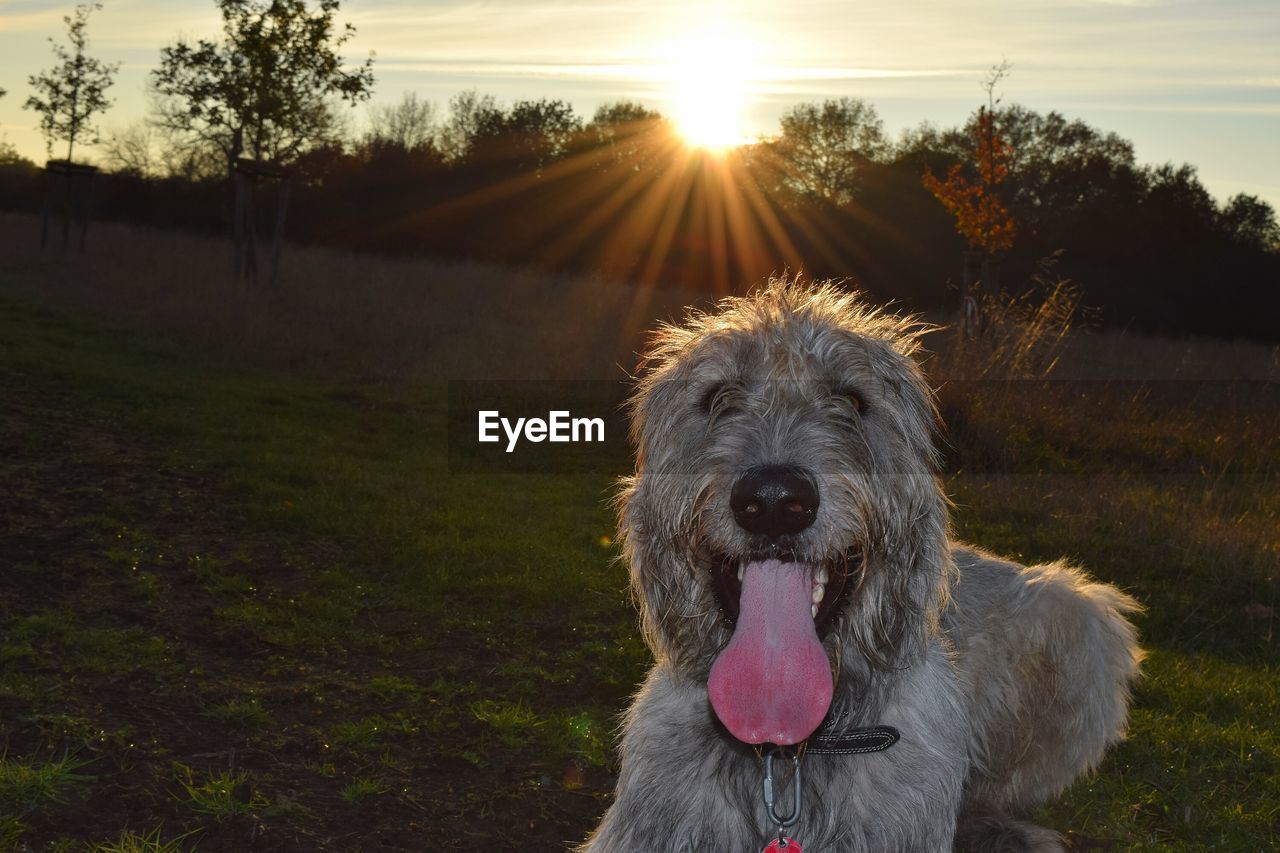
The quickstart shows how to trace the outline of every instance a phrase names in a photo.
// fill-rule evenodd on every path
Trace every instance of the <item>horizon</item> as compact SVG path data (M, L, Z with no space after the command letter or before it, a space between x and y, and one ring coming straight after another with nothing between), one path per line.
M445 111L451 95L472 88L505 102L546 97L567 101L586 121L602 102L634 100L688 125L685 116L732 88L744 138L776 134L779 116L796 104L843 96L859 97L876 107L891 138L925 121L943 127L959 125L986 99L979 82L992 66L1006 59L1013 69L997 90L1005 102L1076 118L1132 141L1140 164L1190 163L1220 203L1236 193L1253 194L1280 210L1280 161L1271 152L1280 131L1280 14L1263 2L1111 2L1025 3L975 2L930 9L924 2L861 10L855 18L831 0L779 6L771 3L522 3L512 0L485 3L345 2L338 18L358 28L343 54L352 63L375 51L373 104L391 104L413 91ZM210 0L108 0L90 21L90 55L123 64L109 96L116 102L98 124L104 134L145 118L144 83L162 48L182 36L192 39L219 35L218 11ZM62 42L72 3L20 0L0 4L0 113L0 138L37 163L46 159L34 114L21 108L29 89L26 78L54 64L46 36ZM698 75L704 78L693 101L680 93ZM351 112L357 128L367 120L364 105Z

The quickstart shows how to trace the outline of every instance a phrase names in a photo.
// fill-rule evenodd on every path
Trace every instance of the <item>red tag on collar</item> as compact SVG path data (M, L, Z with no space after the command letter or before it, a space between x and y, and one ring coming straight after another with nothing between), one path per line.
M785 838L780 839L776 838L772 840L762 853L803 853L801 846L795 839Z

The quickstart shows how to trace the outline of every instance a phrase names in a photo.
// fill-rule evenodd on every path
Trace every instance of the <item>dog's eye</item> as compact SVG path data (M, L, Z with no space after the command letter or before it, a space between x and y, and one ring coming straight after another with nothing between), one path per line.
M863 413L865 406L862 395L855 389L845 386L841 386L834 390L833 395L843 399L850 403L856 412Z

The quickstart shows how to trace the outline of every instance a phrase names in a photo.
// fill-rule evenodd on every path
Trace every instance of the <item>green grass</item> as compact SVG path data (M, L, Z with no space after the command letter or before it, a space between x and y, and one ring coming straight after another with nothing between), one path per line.
M376 780L359 776L344 786L340 793L341 798L350 805L358 805L367 798L385 793L388 789Z
M533 710L521 703L487 699L471 703L470 711L476 719L492 727L498 739L505 747L516 747L533 744L539 729L545 725L545 721L539 718Z
M27 812L41 805L62 802L70 789L91 781L94 777L77 772L89 763L67 755L58 759L42 760L31 758L21 759L0 753L0 813L10 817Z
M209 709L210 716L220 721L231 730L237 732L249 732L267 727L272 721L271 714L263 708L257 699L233 699L215 705Z
M23 462L0 458L0 486L39 503L33 465L69 465L72 481L52 490L70 545L16 560L13 578L41 596L0 598L0 699L16 710L0 727L20 750L0 761L0 815L14 808L25 816L0 823L0 846L51 844L57 814L72 791L113 791L120 805L187 834L215 849L238 849L242 820L313 838L361 838L433 817L444 827L491 825L504 813L520 816L511 839L538 820L551 841L581 836L605 804L616 719L648 663L615 554L607 474L461 474L447 470L443 388L385 386L353 378L322 382L284 374L213 366L212 359L93 322L0 289L0 392L31 406L31 416L0 413L0 439L28 454ZM1275 416L1114 402L1096 412L1024 391L970 402L958 414L957 455L974 463L948 481L960 536L1027 561L1069 556L1138 596L1148 608L1138 621L1150 656L1137 692L1129 740L1041 815L1048 823L1134 850L1258 850L1280 845L1280 677L1274 623L1247 614L1280 607L1276 576L1280 454L1266 436ZM548 800L567 761L584 763L595 796ZM93 748L96 780L79 775L76 761L42 762L34 756ZM158 830L99 849L171 850ZM227 766L232 747L253 769L205 771L192 768ZM162 470L173 480L146 481L138 468ZM1234 465L1272 477L1233 478ZM508 846L495 834L471 846ZM112 460L138 455L120 475ZM121 829L102 824L93 844Z
M212 772L199 779L191 768L180 764L175 767L183 794L179 797L191 811L221 821L234 816L264 811L272 805L255 785L254 777L250 772L229 770Z
M92 844L88 849L89 853L181 853L195 847L195 831L190 832L165 840L159 826L148 832L140 833L125 830L114 840Z
M409 679L393 675L382 675L372 679L367 687L368 692L384 703L393 704L404 702L412 703L417 701L423 692L415 682Z
M330 742L335 746L357 751L369 750L383 743L389 738L399 735L414 735L418 729L411 720L401 715L396 715L389 718L379 715L367 717L343 721L334 726L330 731Z

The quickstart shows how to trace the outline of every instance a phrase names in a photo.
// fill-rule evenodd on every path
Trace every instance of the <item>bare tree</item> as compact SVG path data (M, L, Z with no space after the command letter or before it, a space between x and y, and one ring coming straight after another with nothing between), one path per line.
M99 141L93 118L95 114L106 111L112 103L105 95L119 67L118 63L110 64L86 55L88 44L87 23L91 13L102 8L101 2L76 6L74 14L63 18L68 28L69 48L49 39L58 62L53 68L28 78L31 86L35 91L24 104L24 109L36 110L41 116L40 128L46 140L46 147L50 157L55 142L64 141L68 144L66 160L71 161L77 140L93 144Z
M153 177L157 172L155 133L147 121L136 121L124 127L111 129L103 139L100 146L105 167L111 171L143 177Z
M338 28L334 20L340 0L321 0L314 10L303 0L215 0L222 16L224 36L220 41L178 42L162 49L160 67L151 72L154 94L153 123L195 147L212 146L223 153L229 173L238 158L247 154L255 159L286 163L311 146L329 141L340 131L341 122L334 109L334 99L351 105L368 99L373 85L372 56L350 70L345 68L338 51L356 32L351 24Z
M449 115L440 132L441 148L447 159L454 161L465 159L469 153L482 125L491 122L494 114L501 116L501 111L492 95L480 95L475 89L462 92L452 98L449 104Z
M370 107L370 127L366 137L366 144L372 146L395 146L409 152L417 151L435 147L438 130L436 124L436 109L433 103L420 99L415 92L406 92L398 104L391 105L377 104Z

